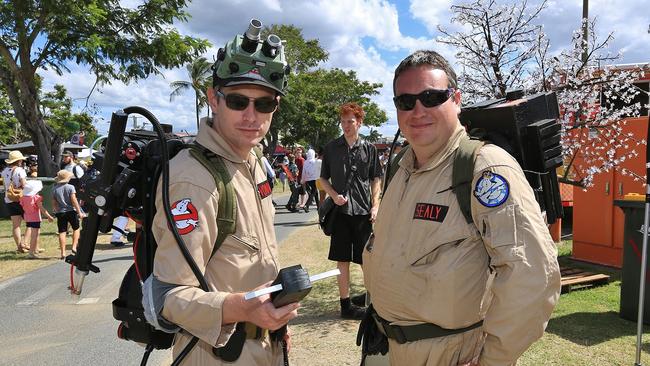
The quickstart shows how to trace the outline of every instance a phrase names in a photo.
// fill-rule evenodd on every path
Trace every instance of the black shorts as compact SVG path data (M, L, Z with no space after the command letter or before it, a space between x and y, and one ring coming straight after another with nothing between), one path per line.
M70 224L73 230L76 230L80 227L77 213L74 211L68 211L64 212L56 213L58 233L65 233L67 230L68 224Z
M362 252L372 232L372 223L369 221L370 215L351 216L343 214L336 214L333 230L331 237L328 259L333 261L342 262L353 262L358 264L362 264Z
M18 202L12 202L8 203L5 203L6 206L10 216L21 216L25 213L24 212L20 203Z
M41 224L40 220L39 222L26 222L26 226L27 228L31 228L40 229L41 225Z

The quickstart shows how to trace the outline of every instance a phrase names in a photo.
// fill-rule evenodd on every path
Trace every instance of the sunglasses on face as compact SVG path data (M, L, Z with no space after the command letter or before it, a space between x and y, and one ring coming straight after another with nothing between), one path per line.
M414 108L417 100L421 102L424 107L429 108L438 106L446 102L453 94L454 90L452 87L444 90L434 89L426 90L418 94L404 94L394 97L393 99L396 109L403 111L409 111Z
M225 94L220 91L216 91L217 95L224 98L226 103L227 107L233 110L241 111L245 110L248 106L250 101L253 101L255 110L260 113L270 113L275 111L278 105L278 98L270 97L250 98L246 96L239 94L235 93Z

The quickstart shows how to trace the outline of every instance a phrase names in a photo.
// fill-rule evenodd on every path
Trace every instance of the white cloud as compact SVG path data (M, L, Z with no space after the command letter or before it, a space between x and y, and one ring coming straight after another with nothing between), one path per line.
M176 24L182 33L207 39L214 45L205 55L211 60L217 50L236 34L244 32L251 18L258 18L265 24L292 24L303 29L304 36L309 39L318 38L321 44L329 53L329 59L324 66L356 71L360 79L384 84L380 95L373 98L387 113L390 121L379 130L388 135L396 131L395 112L392 102L392 75L397 62L413 50L426 48L435 49L454 63L455 50L436 42L434 38L439 35L436 28L438 24L448 27L458 26L449 24L451 0L411 0L407 12L399 13L396 3L383 0L320 0L303 1L282 0L193 0L187 10L191 17L188 22ZM174 124L176 130L194 130L195 118L193 93L188 92L169 102L170 81L186 79L186 71L182 68L163 72L164 76L152 76L145 80L127 85L117 82L102 87L92 95L91 101L101 108L101 115L108 121L112 111L136 104L149 109L163 122ZM630 0L624 4L607 0L591 0L590 15L598 17L601 34L614 30L616 38L612 49L625 51L624 62L648 61L647 46L650 42L647 14L640 9L645 9L644 0ZM568 46L572 31L580 26L582 0L550 0L538 23L544 25L555 49ZM55 83L65 84L72 98L85 97L94 83L86 68L72 65L72 72L61 77L49 72L40 72L45 76L44 89L48 89ZM429 34L405 34L409 22L420 22ZM106 131L108 124L103 123L98 129ZM130 0L130 4L136 4L141 0Z
M422 22L431 35L437 33L437 25L448 23L450 16L450 8L452 4L452 0L438 0L434 2L430 0L411 0L409 9L410 13L413 18Z

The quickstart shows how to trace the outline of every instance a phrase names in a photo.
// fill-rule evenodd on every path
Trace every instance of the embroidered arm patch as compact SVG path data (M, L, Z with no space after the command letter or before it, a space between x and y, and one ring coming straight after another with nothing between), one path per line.
M506 179L501 175L485 170L477 181L474 189L473 194L482 205L488 207L496 207L504 203L507 199L509 195L509 185Z

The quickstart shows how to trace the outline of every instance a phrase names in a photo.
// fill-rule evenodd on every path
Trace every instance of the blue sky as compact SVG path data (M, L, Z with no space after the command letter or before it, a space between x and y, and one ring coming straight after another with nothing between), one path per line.
M435 41L439 34L435 26L456 27L450 23L450 6L459 1L439 0L385 1L381 0L334 0L306 1L284 0L194 0L187 9L192 17L189 22L176 25L182 33L207 39L214 45L205 55L211 60L216 50L235 34L243 32L251 18L259 18L264 24L285 23L302 27L305 38L318 38L331 57L323 66L355 70L361 79L385 84L380 94L373 98L387 113L390 120L379 129L384 135L392 135L396 129L395 109L392 105L391 75L399 61L416 49L428 48L437 50L454 62L454 50ZM97 106L97 127L100 132L107 131L111 112L134 104L150 109L163 123L172 123L176 131L185 130L192 132L195 128L194 105L191 91L169 102L170 82L187 78L183 67L127 85L120 83L100 86L89 101ZM615 40L610 49L614 52L624 50L622 63L650 62L650 35L648 31L650 20L646 0L590 0L590 16L597 16L599 33L615 32ZM582 0L549 0L539 19L551 41L551 52L557 52L570 44L572 32L580 26ZM48 71L39 71L45 77L44 85L45 91L56 83L64 84L72 98L86 97L95 80L83 65L70 64L71 73L58 76ZM131 0L121 3L132 5L141 1ZM76 103L75 108L80 111L84 104ZM500 0L506 4L512 0Z

